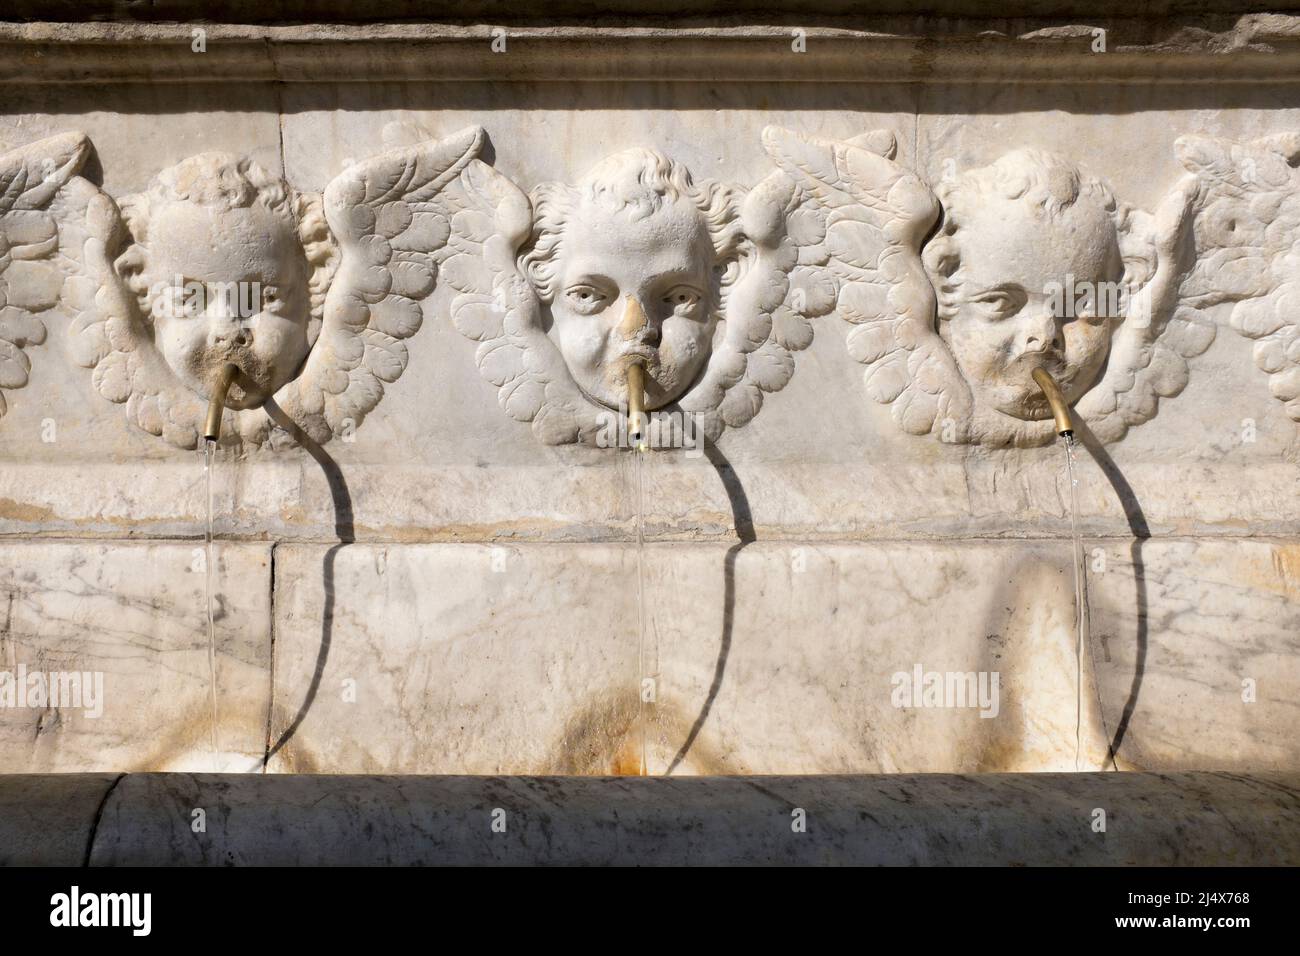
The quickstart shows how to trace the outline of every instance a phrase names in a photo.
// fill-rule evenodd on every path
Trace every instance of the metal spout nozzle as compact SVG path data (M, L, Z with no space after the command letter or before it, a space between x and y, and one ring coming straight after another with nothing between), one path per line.
M644 386L645 370L641 364L634 364L627 367L627 399L629 440L638 451L647 451L647 420L644 401Z
M1043 392L1048 402L1052 412L1058 434L1063 437L1071 437L1074 431L1071 411L1065 398L1059 387L1052 377L1043 368L1039 367L1033 369L1031 374L1033 379Z
M645 366L639 362L628 366L626 373L628 425L629 440L638 451L647 451L647 436L648 422L645 412ZM620 332L630 339L639 335L649 324L649 320L641 304L636 296L628 294L619 328Z
M221 430L221 426L225 403L229 390L240 373L240 369L232 363L227 363L222 369L219 376L216 389L211 396L205 421L204 436L205 440L213 442L219 441Z

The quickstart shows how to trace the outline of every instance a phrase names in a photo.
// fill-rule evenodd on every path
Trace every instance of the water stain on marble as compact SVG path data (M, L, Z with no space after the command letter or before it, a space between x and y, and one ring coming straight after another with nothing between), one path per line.
M640 775L642 771L641 736L638 730L639 703L635 691L631 687L606 692L594 698L569 718L558 740L550 749L552 756L543 762L557 773L571 775L610 775L629 776Z
M1042 771L1064 763L1072 764L1075 745L1073 726L1075 721L1073 633L1074 601L1063 584L1069 541L1065 541L1059 565L1054 556L1027 555L1009 566L988 600L984 626L991 639L986 642L978 668L1000 672L1000 708L996 718L985 721L972 742L975 748L972 770L976 772ZM1081 766L1091 770L1105 749L1106 732L1102 723L1089 650L1085 646L1082 667ZM1050 649L1044 644L1058 641L1067 635L1070 653L1055 656L1067 665L1068 673L1040 673L1033 668ZM1058 619L1063 613L1066 635L1062 633ZM1053 736L1036 744L1045 730Z

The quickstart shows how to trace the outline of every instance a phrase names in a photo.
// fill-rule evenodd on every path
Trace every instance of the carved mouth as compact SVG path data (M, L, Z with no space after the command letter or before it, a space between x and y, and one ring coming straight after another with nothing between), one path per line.
M226 399L226 407L237 410L260 406L268 396L264 389L269 382L269 369L266 362L245 347L229 346L210 350L204 362L204 370L195 375L202 384L200 393L209 398L215 391L222 367L227 363L232 363L240 369L241 375L230 387Z
M1041 395L1037 385L1033 382L1032 375L1033 370L1040 367L1050 374L1064 391L1072 381L1075 373L1070 368L1062 356L1054 352L1020 355L1007 370L1007 377L1037 395Z
M658 350L647 345L634 343L626 346L619 352L615 365L625 375L628 367L635 364L640 365L645 368L648 378L652 379L660 368L661 364Z

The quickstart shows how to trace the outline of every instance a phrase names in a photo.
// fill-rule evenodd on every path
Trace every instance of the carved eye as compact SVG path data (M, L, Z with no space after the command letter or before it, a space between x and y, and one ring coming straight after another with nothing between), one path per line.
M262 308L267 309L272 308L279 304L280 300L278 288L272 285L263 285L261 299Z
M663 297L663 303L676 313L681 314L693 309L700 302L701 296L696 290L686 286L680 286L673 289Z
M1009 290L995 289L975 295L971 300L985 315L988 319L996 321L1013 315L1023 307L1024 303L1023 298L1014 294Z
M568 289L565 294L568 301L575 310L584 315L591 315L603 309L608 299L606 295L594 287L587 285L576 285Z

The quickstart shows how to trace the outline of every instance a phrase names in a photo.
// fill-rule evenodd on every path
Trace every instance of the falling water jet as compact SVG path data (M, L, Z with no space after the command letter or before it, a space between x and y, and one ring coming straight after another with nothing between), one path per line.
M1050 406L1058 434L1064 441L1067 472L1070 488L1072 551L1075 587L1076 677L1076 736L1075 771L1081 770L1082 730L1082 654L1085 643L1090 641L1090 624L1084 556L1078 528L1078 503L1074 427L1071 411L1058 385L1044 369L1040 367L1031 372L1033 379L1043 392Z
M205 421L204 436L204 468L206 492L206 518L204 562L205 566L205 595L208 650L210 713L210 743L215 770L221 771L218 724L215 622L213 606L213 545L214 529L212 468L215 450L220 437L221 424L227 396L240 371L236 365L228 362L220 371L216 388L211 396Z
M637 573L638 639L638 655L636 688L638 697L638 725L640 737L640 775L644 777L647 773L645 694L643 683L645 676L645 632L644 561L644 463L643 454L648 448L646 415L644 409L644 366L632 363L627 370L628 436L635 454L636 496L636 551Z
M1078 489L1077 466L1075 455L1076 441L1072 432L1064 436L1068 477L1070 486L1071 524L1075 587L1076 617L1076 742L1075 769L1080 771L1082 709L1081 688L1082 654L1085 643L1090 643L1090 616L1087 592L1086 569L1084 563L1084 554L1078 526Z
M209 694L210 700L210 743L214 764L219 761L218 720L216 683L215 644L215 623L213 605L213 532L214 525L213 508L212 465L216 441L204 439L204 469L206 492L206 520L204 552L206 620L208 639ZM221 770L220 766L214 766L214 770Z

